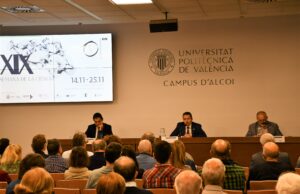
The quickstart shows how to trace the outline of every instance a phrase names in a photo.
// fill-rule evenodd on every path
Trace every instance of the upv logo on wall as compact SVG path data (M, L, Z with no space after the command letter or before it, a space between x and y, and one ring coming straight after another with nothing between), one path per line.
M228 47L214 47L212 48L196 48L180 49L176 52L176 56L169 50L164 48L160 48L153 51L151 53L148 60L148 65L152 73L159 76L165 76L169 74L175 70L178 74L171 80L164 80L162 84L165 86L216 86L235 85L235 80L233 72L236 71L236 63L234 55L234 48Z

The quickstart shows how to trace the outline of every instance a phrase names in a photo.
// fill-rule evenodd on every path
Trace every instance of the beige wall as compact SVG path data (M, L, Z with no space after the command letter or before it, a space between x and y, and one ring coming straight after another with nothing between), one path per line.
M296 16L278 17L243 19L179 22L179 31L167 33L149 33L148 24L130 24L87 26L48 27L2 27L2 34L88 33L113 32L114 102L110 103L81 103L0 105L0 137L9 137L12 142L21 144L24 148L25 153L30 151L31 138L38 133L43 133L49 138L71 138L74 132L78 130L84 131L92 121L92 114L97 111L103 114L105 122L112 124L114 133L122 137L140 137L143 132L150 130L158 135L160 128L165 127L168 134L172 131L184 111L192 111L195 122L200 122L209 136L245 136L249 123L255 121L255 113L259 110L264 110L268 112L270 120L278 123L283 133L288 136L300 136L299 111L299 91L300 17ZM212 48L232 48L233 71L229 72L199 73L200 72L179 73L179 67L185 66L178 64L179 50L202 49L209 49ZM149 71L148 60L151 53L158 48L164 48L170 50L175 57L175 68L170 74L163 76L158 76ZM221 79L223 78L234 79L234 85L212 86L204 86L200 85L202 79ZM175 80L197 80L197 86L180 86L172 87L163 85L164 81L170 82ZM193 69L194 65L188 64L189 68ZM202 57L198 55L190 58ZM197 67L203 65L197 63Z

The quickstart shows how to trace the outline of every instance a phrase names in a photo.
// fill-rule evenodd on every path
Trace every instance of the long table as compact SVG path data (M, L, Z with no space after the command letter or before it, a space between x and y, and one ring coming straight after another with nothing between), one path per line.
M231 144L231 153L232 159L242 166L250 166L251 155L262 150L261 145L258 137L209 137L207 138L181 138L185 145L186 151L192 155L197 165L202 165L206 160L210 158L210 148L212 143L217 139L224 139L228 140ZM284 152L288 152L292 163L295 167L297 159L300 154L300 137L285 137L285 143L278 143L280 150ZM137 151L137 146L140 139L138 138L121 138L123 145L132 145ZM71 144L72 140L68 139L60 139L63 150L71 149L72 145ZM88 150L92 150L91 145L88 145Z

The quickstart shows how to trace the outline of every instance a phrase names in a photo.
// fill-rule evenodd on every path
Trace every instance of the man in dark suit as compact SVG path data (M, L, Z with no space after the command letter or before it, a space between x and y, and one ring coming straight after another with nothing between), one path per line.
M206 133L203 130L201 126L201 124L193 122L192 114L190 112L186 112L184 113L183 114L183 122L179 122L176 127L173 131L170 136L175 136L192 137L207 137Z
M103 122L103 118L101 114L99 113L95 113L93 116L93 118L94 124L89 125L85 133L88 138L102 138L106 135L112 135L112 129L111 125L104 123Z
M152 192L147 190L138 188L136 182L135 183L135 178L137 174L137 167L132 159L126 156L122 156L116 160L114 164L113 170L124 178L126 182L126 189L124 194L151 194Z

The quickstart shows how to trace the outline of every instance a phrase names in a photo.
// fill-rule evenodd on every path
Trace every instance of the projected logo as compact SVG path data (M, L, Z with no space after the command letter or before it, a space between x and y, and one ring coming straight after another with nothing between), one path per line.
M98 52L99 48L98 49L98 44L96 42L92 41L90 41L86 42L83 46L83 51L87 57L91 57L95 56Z
M175 65L175 60L174 56L169 50L165 49L158 49L154 51L153 51L150 56L148 62L149 67L152 72L157 75L162 76L169 74L174 69Z
M49 38L44 38L43 40L39 41L31 40L25 43L16 43L12 41L10 41L10 50L13 51L18 54L25 57L27 59L27 63L38 68L44 69L43 68L47 69L50 73L52 73L52 69L55 68L57 74L60 74L69 70L75 69L74 68L68 61L64 53L64 51L60 42L51 41Z

